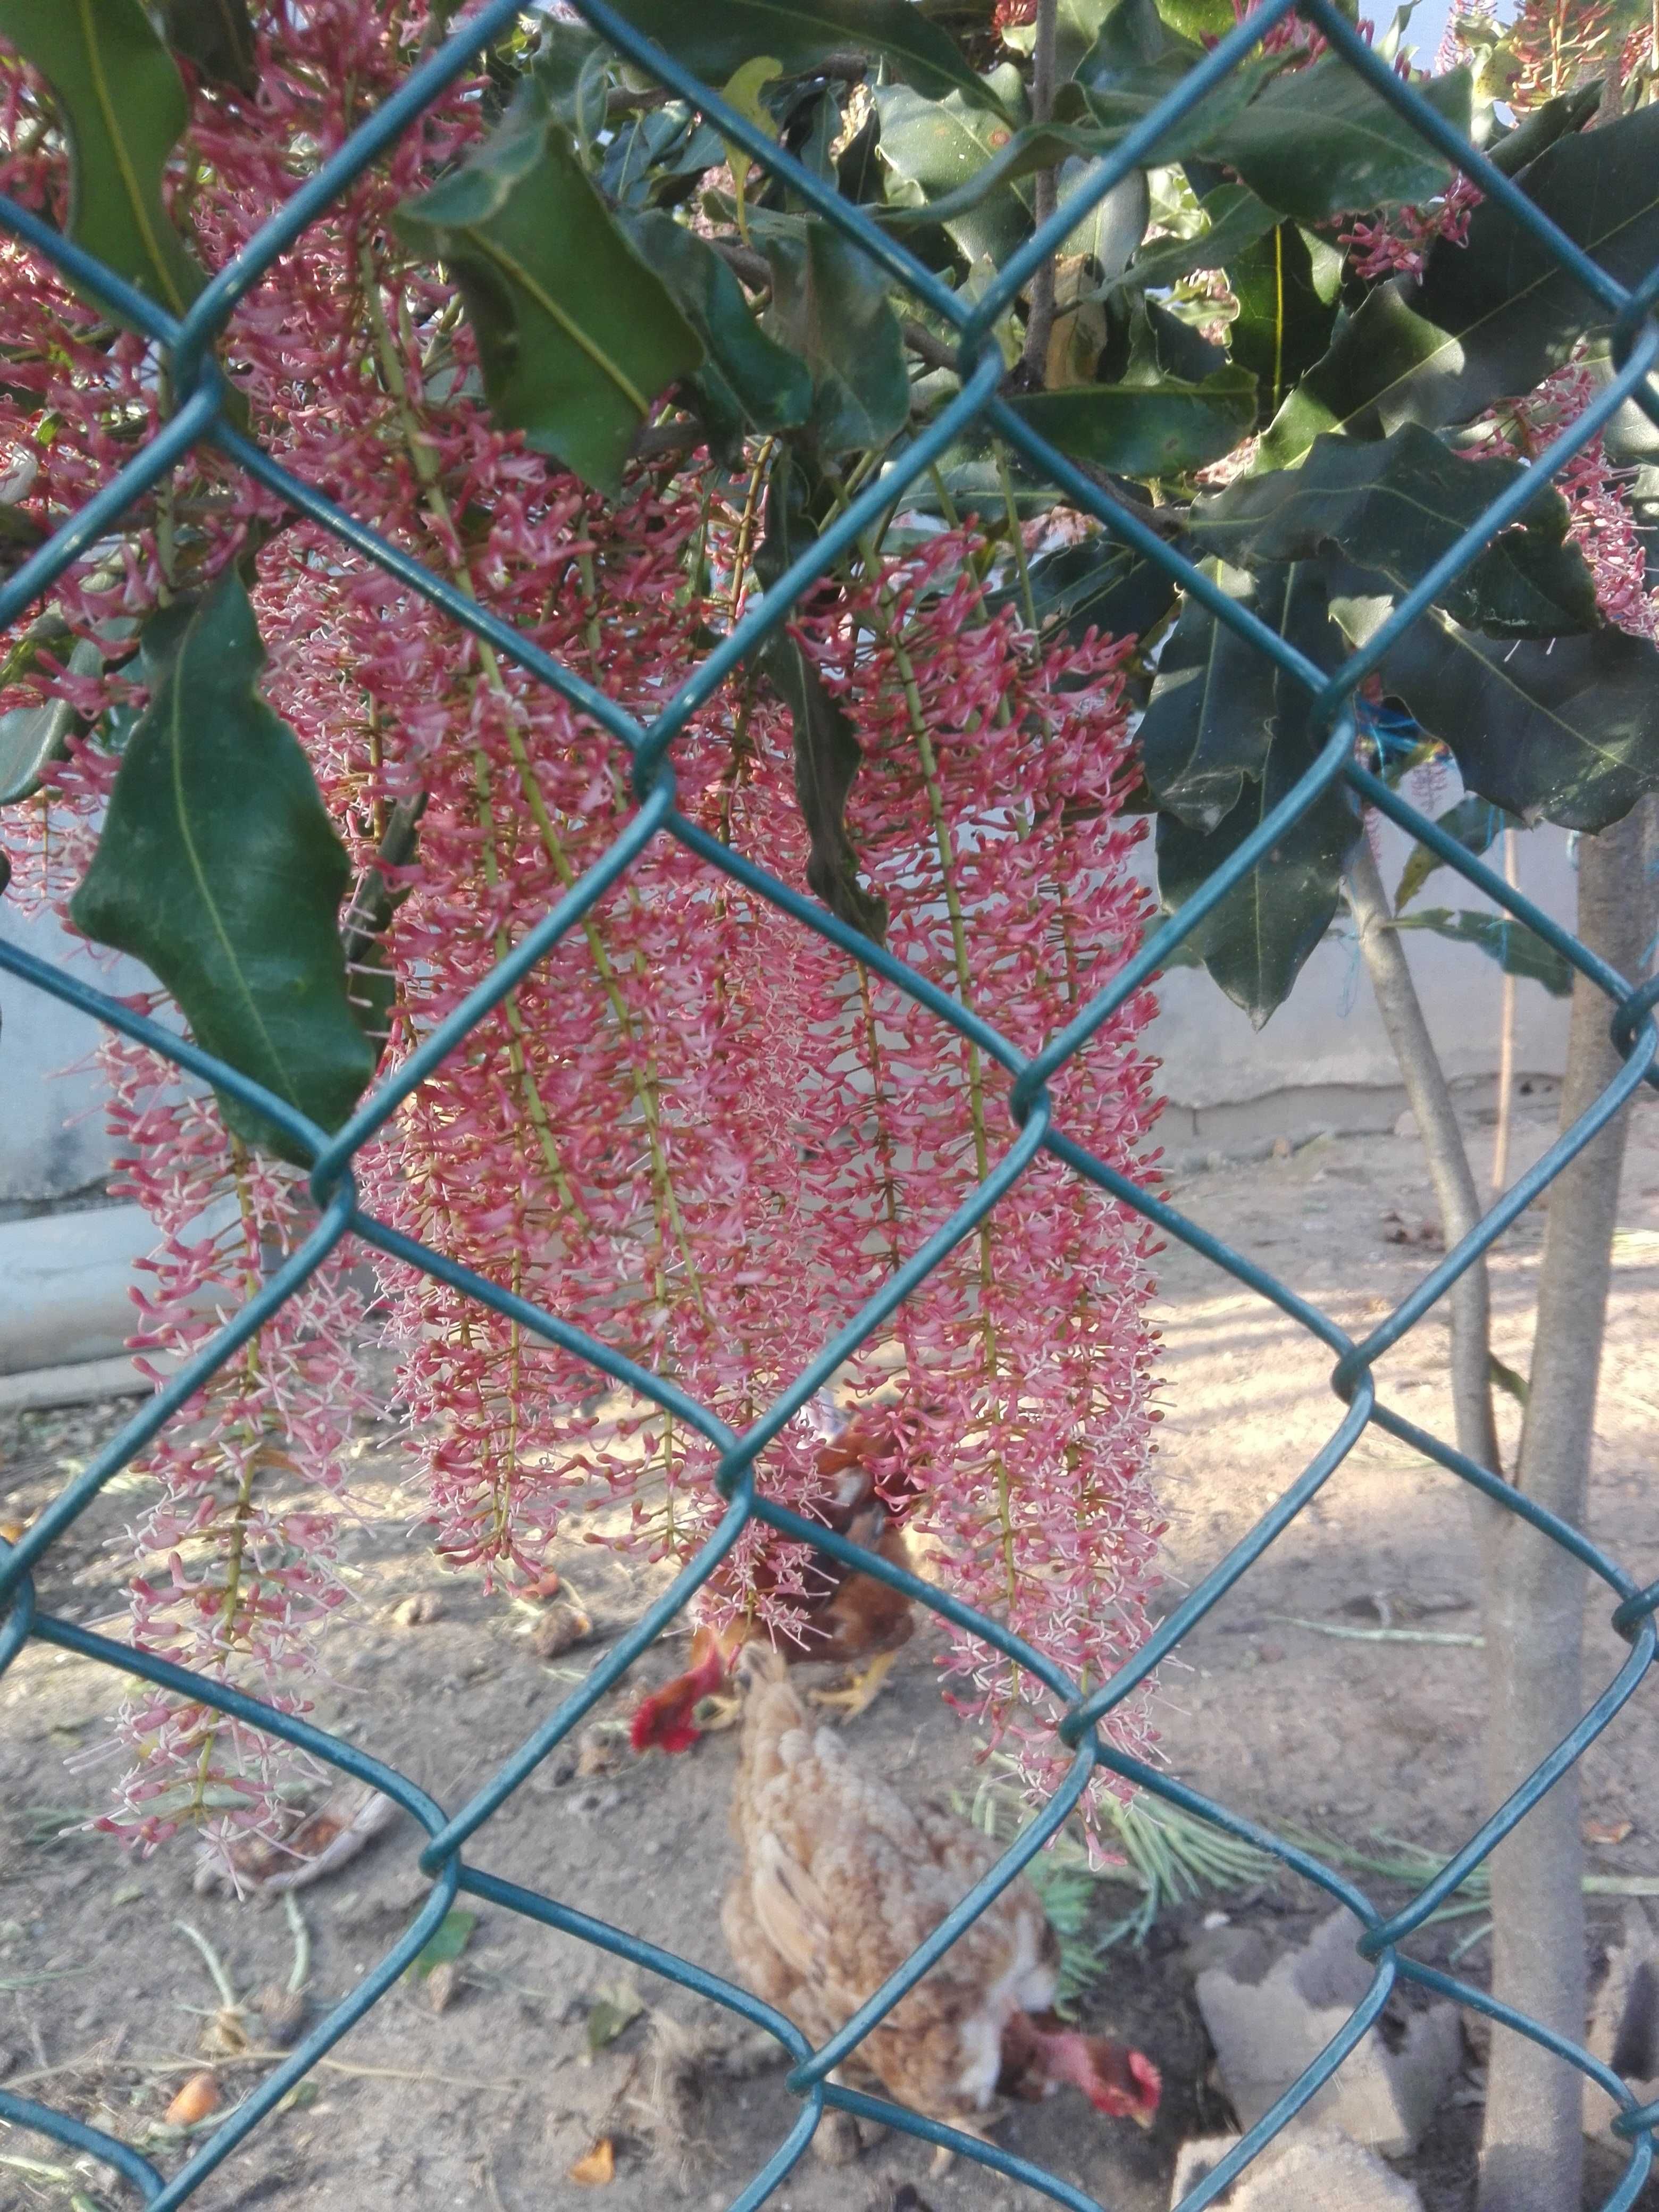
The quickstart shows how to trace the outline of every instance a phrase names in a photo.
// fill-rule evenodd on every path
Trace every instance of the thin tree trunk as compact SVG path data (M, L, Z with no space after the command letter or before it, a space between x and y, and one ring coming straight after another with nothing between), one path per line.
M1517 976L1506 968L1504 972L1501 1004L1499 1070L1498 1082L1498 1112L1491 1186L1495 1197L1502 1194L1507 1184L1512 1121L1516 1019ZM1519 885L1518 834L1510 827L1502 832L1503 871L1505 881L1512 890Z
M1362 837L1346 875L1346 893L1358 933L1361 953L1420 1134L1449 1249L1474 1226L1482 1213L1476 1183L1443 1068L1431 1037L1370 844ZM1467 1269L1448 1295L1451 1322L1450 1368L1455 1439L1460 1451L1489 1470L1501 1471L1491 1392L1488 1282L1484 1261Z
M1044 380L1055 313L1054 264L1051 255L1037 270L1031 281L1026 336L1022 357L1024 368L1041 383ZM1047 123L1051 118L1054 92L1058 0L1038 0L1033 58L1031 108L1034 123ZM1057 206L1057 179L1054 168L1037 171L1033 188L1033 217L1039 228Z
M1524 1493L1575 1526L1585 1520L1595 1410L1627 1115L1620 1114L1552 1184L1540 1281L1534 1347L1516 1481ZM1486 1770L1487 1800L1495 1807L1539 1764L1581 1718L1584 1569L1567 1553L1513 1515L1488 1506L1485 1534L1486 1636L1489 1692ZM1587 2017L1579 1772L1575 1765L1492 1856L1492 1990L1501 2000L1564 2034L1582 2039ZM1492 2033L1478 2212L1576 2212L1582 2196L1581 2076L1528 2039L1500 2029ZM1639 975L1653 926L1654 888L1646 864L1653 801L1579 848L1577 933L1583 942L1630 978ZM1606 997L1580 977L1575 985L1559 1118L1564 1129L1591 1105L1619 1071Z

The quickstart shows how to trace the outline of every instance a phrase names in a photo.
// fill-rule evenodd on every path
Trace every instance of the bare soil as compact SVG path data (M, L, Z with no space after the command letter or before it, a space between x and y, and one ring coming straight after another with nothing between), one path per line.
M307 2212L406 2212L410 2203L514 2212L593 2200L621 2212L727 2203L787 2131L794 2108L778 2069L704 2076L702 2105L667 2115L652 2089L650 2010L591 2055L593 2008L631 1980L642 2001L700 2033L720 2027L710 2009L554 1932L485 1905L441 2012L426 1987L401 1983L191 2203ZM1379 1625L1475 1634L1478 1596L1469 1510L1455 1481L1375 1431L1164 1672L1158 1719L1170 1771L1264 1823L1364 1846L1382 1834L1449 1851L1479 1822L1482 1653L1468 1645L1370 1639ZM0 1686L0 2078L135 2142L146 2135L194 2063L216 1994L182 1919L210 1938L241 1995L288 1977L293 1937L276 1905L194 1895L185 1843L138 1864L74 1823L97 1808L100 1777L64 1763L101 1736L121 1684L94 1665L31 1644ZM593 1644L544 1664L528 1648L529 1618L436 1567L420 1535L392 1418L362 1431L350 1559L356 1601L331 1634L319 1716L454 1806L481 1784L592 1662ZM1156 1319L1165 1334L1160 1467L1171 1605L1243 1536L1337 1424L1328 1354L1262 1302L1179 1248L1164 1257ZM691 1754L580 1774L562 1750L501 1809L470 1855L478 1863L726 1972L717 1913L731 1859L726 1811L735 1744L714 1735ZM1100 2121L1070 2096L1020 2111L1002 2137L1118 2212L1162 2212L1179 2142L1227 2124L1191 1992L1217 1909L1284 1947L1306 1936L1318 1900L1291 1881L1168 1911L1145 1947L1115 1949L1089 2015L1154 2054L1169 2090L1154 2132ZM1437 1256L1415 1237L1434 1210L1414 1139L1321 1139L1285 1157L1213 1164L1177 1188L1179 1206L1363 1334ZM1659 1106L1645 1103L1632 1133L1598 1424L1593 1531L1641 1581L1659 1578ZM425 1895L412 1826L401 1822L334 1877L302 1892L315 2009L336 2001L395 1938ZM848 2168L805 2160L777 2192L779 2212L1015 2208L1037 2199L967 2165L933 2179L925 2147L890 2136ZM1659 1875L1659 1699L1645 1686L1585 1759L1585 1823L1604 1874ZM860 1754L916 1791L975 1786L974 1741L939 1699L924 1628L854 1733ZM0 1427L0 1518L35 1512L121 1417L110 1407L15 1416ZM86 1620L114 1612L128 1504L117 1487L46 1563L42 1604ZM1413 2168L1429 2212L1465 2212L1480 2121L1479 2030L1463 2071ZM1524 1375L1544 1213L1534 1208L1506 1239L1493 1264L1498 1355ZM1447 1434L1446 1328L1434 1314L1379 1366L1384 1397ZM659 1581L590 1547L567 1562L605 1640L639 1615ZM1606 1593L1589 1596L1589 1682L1610 1680L1622 1656ZM70 2185L0 2164L0 2206L68 2206ZM1555 1102L1541 1089L1523 1103L1517 1168L1550 1140ZM25 2131L0 2129L0 2159L68 2166L69 2154ZM1416 1954L1443 1963L1481 1923L1469 1917L1425 1930ZM587 2187L566 2177L601 2136L615 2145L615 2179ZM399 1626L398 1601L436 1592L436 1617ZM261 2075L258 2060L221 2069L227 2100ZM90 2202L110 2209L131 2199L90 2167ZM1598 1953L1624 1907L1592 1901ZM641 1680L665 1675L684 1647L648 1654ZM1103 1884L1103 1925L1136 1900ZM1604 2201L1617 2168L1596 2163L1589 2205ZM1457 1969L1478 1981L1487 1954L1477 1939ZM1470 1126L1478 1161L1490 1155L1490 1127ZM1362 1875L1380 1902L1407 1893Z

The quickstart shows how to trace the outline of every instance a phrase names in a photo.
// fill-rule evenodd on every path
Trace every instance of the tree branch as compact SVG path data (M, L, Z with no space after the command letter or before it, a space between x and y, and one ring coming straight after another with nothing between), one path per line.
M1023 365L1039 386L1046 380L1047 360L1055 314L1054 257L1048 257L1032 277ZM1038 0L1033 61L1031 104L1034 124L1042 125L1051 120L1054 92L1058 0ZM1035 222L1040 228L1057 205L1057 173L1053 167L1037 172L1034 179L1033 210Z
M1449 1249L1480 1219L1481 1205L1447 1081L1426 1024L1370 847L1363 836L1346 873L1345 888L1376 1003L1419 1127ZM1461 1451L1488 1469L1501 1472L1490 1382L1490 1303L1486 1270L1483 1260L1468 1267L1447 1295L1451 1319L1451 1382L1456 1442Z
M1575 1527L1586 1520L1595 1413L1628 1109L1608 1123L1559 1176L1550 1189L1528 1403L1516 1480L1518 1490ZM1516 1516L1488 1505L1485 1546L1486 1661L1489 1688L1486 1779L1489 1804L1495 1808L1581 1719L1584 1568L1571 1554ZM1586 1990L1579 1767L1573 1765L1492 1856L1492 1994L1544 2026L1577 2040L1584 2034ZM1581 2076L1528 2038L1493 2027L1478 2201L1480 2212L1559 2212L1582 2201ZM1649 843L1659 844L1659 807L1649 798L1621 822L1579 844L1577 936L1626 977L1639 977L1654 922L1656 888ZM1620 1070L1607 998L1582 975L1576 977L1559 1115L1564 1131L1593 1104Z

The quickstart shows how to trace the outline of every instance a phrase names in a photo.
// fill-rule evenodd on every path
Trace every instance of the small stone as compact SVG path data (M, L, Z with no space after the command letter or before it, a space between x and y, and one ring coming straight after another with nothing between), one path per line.
M576 1773L582 1779L614 1771L622 1762L617 1737L599 1726L591 1726L583 1731L578 1743Z
M308 2002L303 1991L294 1991L281 1984L270 1984L262 1988L253 1998L253 2008L259 2016L264 2041L272 2048L287 2050L299 2039L307 2014Z
M425 1988L432 2009L438 2014L446 2011L459 1990L460 1982L458 1964L453 1960L445 1960L434 1966L426 1978Z
M1281 1160L1287 1159L1291 1157L1293 1148L1289 1138L1282 1135L1274 1139L1271 1148L1273 1158Z
M1414 1113L1407 1109L1399 1115L1393 1125L1393 1133L1397 1139L1415 1139L1419 1133L1419 1124Z
M391 1618L394 1625L405 1628L429 1624L441 1617L444 1610L442 1599L437 1591L428 1590L411 1595L398 1601L392 1608Z
M592 1623L586 1610L571 1600L563 1599L552 1605L533 1625L528 1639L530 1650L538 1660L550 1661L581 1643L592 1633Z
M1259 1982L1245 1983L1223 1966L1199 1972L1194 1991L1229 2100L1244 2127L1253 2126L1343 2027L1368 1989L1373 1970L1358 1951L1363 1925L1344 1907L1321 1922L1304 1949L1281 1956ZM1346 2139L1391 2156L1406 2156L1417 2147L1462 2063L1462 2035L1455 2007L1441 2003L1410 2014L1394 2048L1373 2028L1304 2109L1309 2117L1338 2130Z

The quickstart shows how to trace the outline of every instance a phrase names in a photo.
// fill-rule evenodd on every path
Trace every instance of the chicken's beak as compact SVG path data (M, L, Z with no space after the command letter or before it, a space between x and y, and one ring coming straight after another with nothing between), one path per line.
M1156 2124L1158 2114L1155 2109L1150 2110L1144 2106L1137 2105L1131 2109L1130 2116L1142 2130L1150 2132Z

